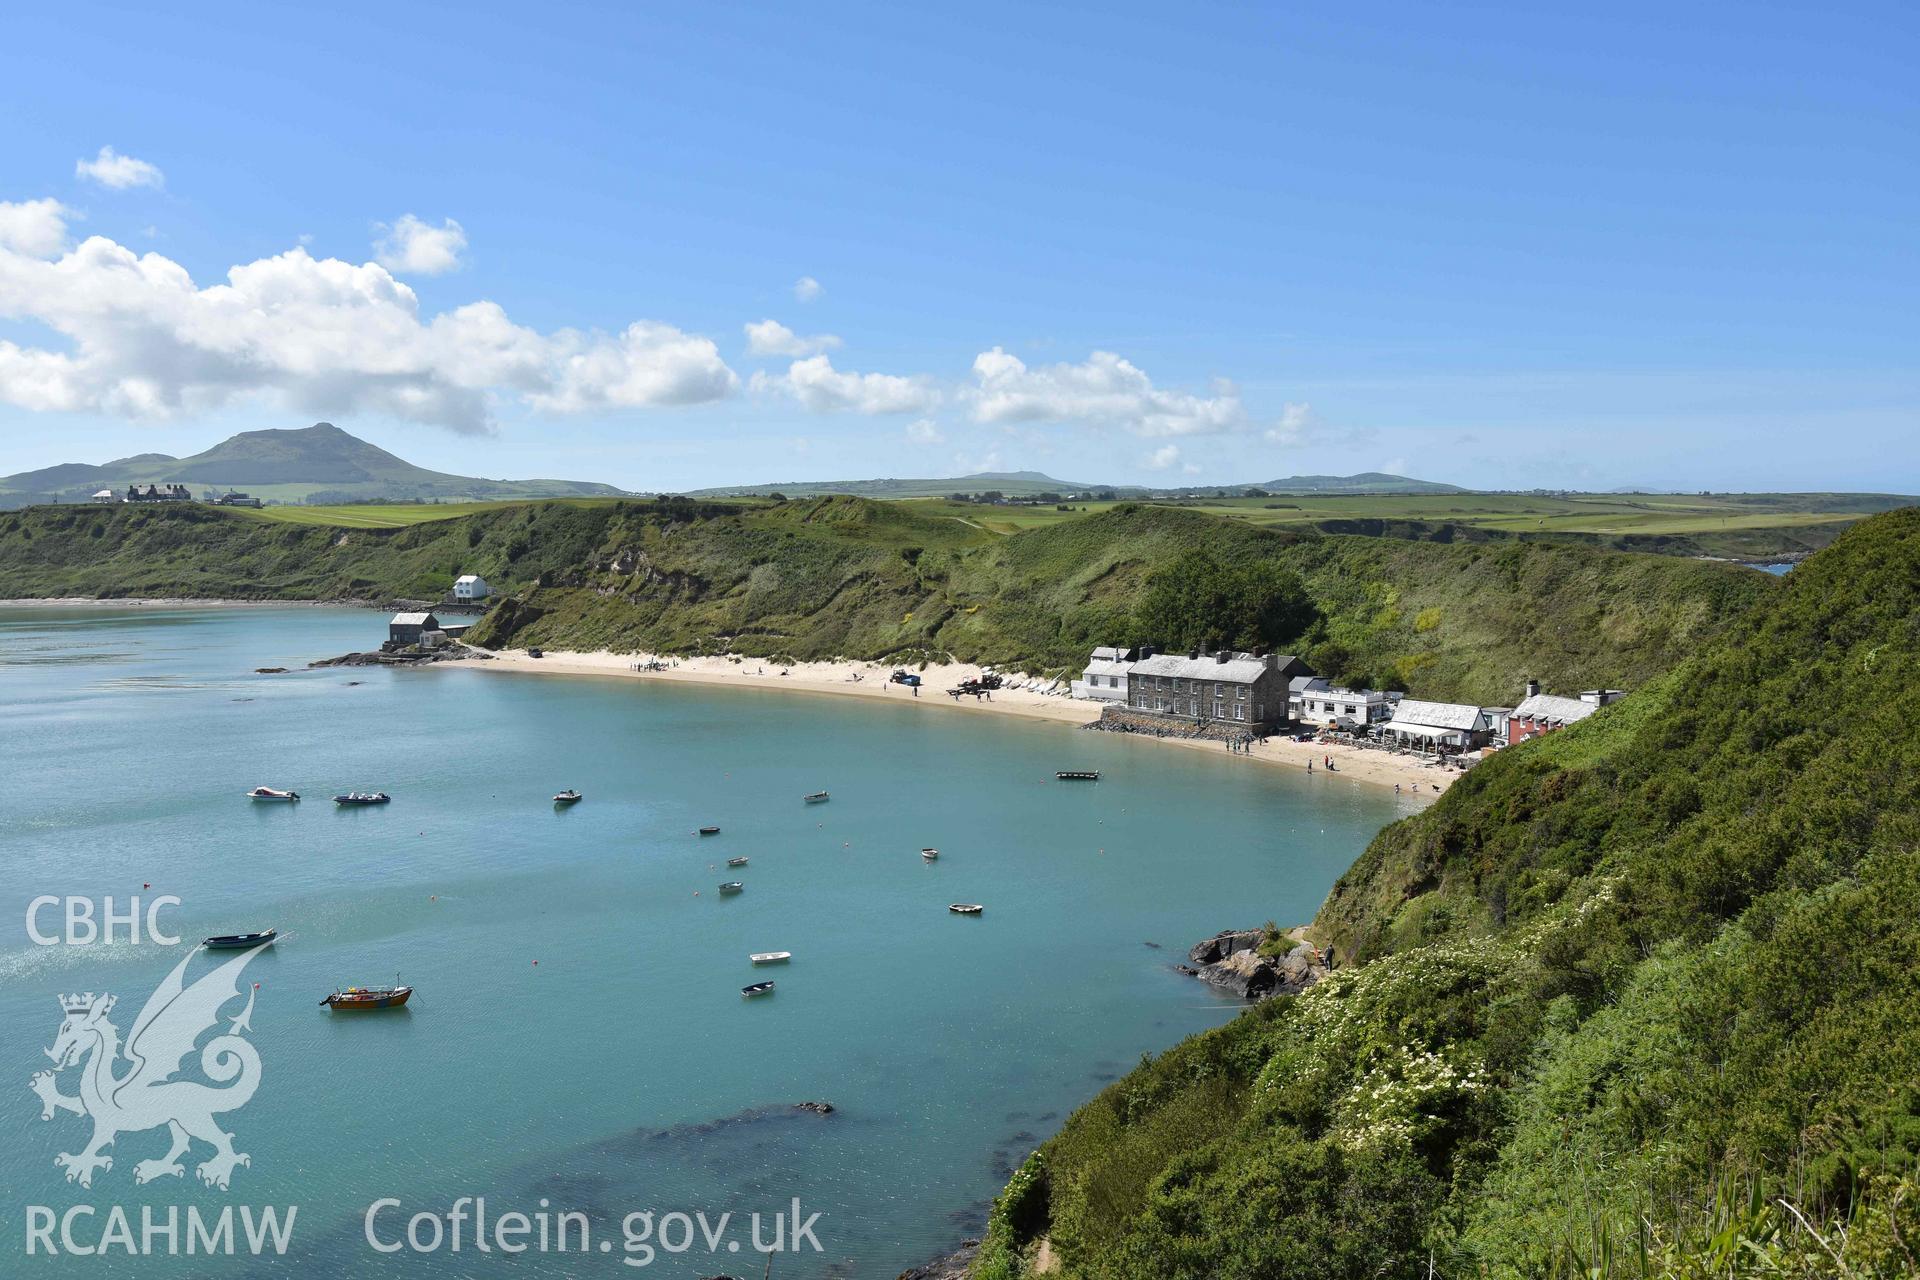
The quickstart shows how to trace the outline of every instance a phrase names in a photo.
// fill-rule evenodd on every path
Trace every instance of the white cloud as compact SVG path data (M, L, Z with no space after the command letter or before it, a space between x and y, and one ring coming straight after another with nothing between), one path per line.
M804 337L775 320L766 319L761 321L748 323L744 327L750 350L753 355L803 357L840 347L842 339L830 333Z
M1177 464L1180 458L1180 449L1175 445L1169 444L1155 451L1148 457L1146 465L1155 470L1167 470Z
M462 225L449 217L437 228L408 212L391 225L374 224L381 237L374 246L377 261L391 271L430 275L451 272L460 265L460 256L468 245Z
M937 445L945 442L945 438L934 421L923 417L911 423L906 427L906 436L914 443L925 445Z
M1267 439L1282 444L1305 444L1321 424L1309 403L1288 402L1283 405L1281 417L1265 432Z
M1246 426L1247 414L1231 385L1219 384L1210 396L1156 388L1144 371L1113 352L1094 351L1083 364L1064 363L1032 368L1000 347L978 354L973 365L974 384L970 391L975 419L982 422L1050 421L1119 428L1147 437L1183 436L1234 431Z
M755 390L788 393L813 412L851 411L866 414L921 413L935 406L941 398L938 389L929 378L838 371L833 368L827 355L820 355L793 362L784 376L754 375Z
M793 289L795 298L802 303L812 302L822 295L824 291L823 287L818 280L810 276L802 276L795 282Z
M164 175L157 166L136 158L119 154L110 146L102 146L94 160L76 160L75 171L77 176L117 190L139 187L160 188L164 183Z
M66 220L72 212L55 199L45 198L16 203L0 201L0 251L11 250L34 257L47 257L59 252L66 244Z
M996 450L991 450L984 455L976 457L958 453L954 455L954 463L957 470L963 475L998 472L1003 469L1002 455Z
M157 253L140 254L105 237L90 237L68 253L53 241L58 209L0 204L0 317L38 322L66 338L66 348L25 347L0 339L0 401L32 410L94 412L141 419L204 412L262 394L302 412L330 418L365 410L471 433L491 431L495 402L511 396L536 409L560 412L707 402L732 394L738 383L711 340L656 322L638 321L616 335L564 330L546 334L512 323L499 305L484 300L425 316L413 291L379 265L313 258L302 248L232 267L224 282L198 287L183 266Z

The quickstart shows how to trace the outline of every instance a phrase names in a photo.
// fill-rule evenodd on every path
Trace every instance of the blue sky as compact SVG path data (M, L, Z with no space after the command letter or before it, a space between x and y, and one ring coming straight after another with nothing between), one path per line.
M1920 76L1920 11L1910 4L1515 6L1394 4L1366 6L340 6L323 13L260 5L16 10L0 58L0 472L154 450L184 455L241 429L331 420L426 466L496 476L560 475L660 490L730 482L1034 468L1073 480L1184 484L1384 469L1477 486L1920 490Z

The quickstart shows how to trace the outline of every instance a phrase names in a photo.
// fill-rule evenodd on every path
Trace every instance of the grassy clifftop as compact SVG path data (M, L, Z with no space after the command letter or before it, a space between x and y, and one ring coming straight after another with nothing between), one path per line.
M293 524L193 505L43 508L0 515L0 596L184 596L373 600L439 597L458 573L476 572L513 597L473 633L478 643L685 651L728 649L760 656L880 658L926 652L1058 672L1077 670L1092 644L1141 641L1132 611L1149 576L1198 548L1224 561L1270 561L1301 576L1323 619L1300 643L1319 671L1436 696L1508 703L1529 674L1554 687L1637 686L1675 664L1777 583L1736 566L1533 543L1449 545L1268 529L1191 510L1135 504L1004 536L957 515L845 496L754 506L677 501L530 502L392 529Z
M1305 997L1269 1003L1135 1071L1074 1116L1001 1202L980 1274L1012 1276L1041 1232L1069 1276L1444 1275L1907 1275L1916 1272L1915 1160L1920 1159L1920 899L1920 683L1920 509L1871 518L1805 565L1726 636L1633 697L1566 731L1498 754L1426 812L1383 831L1330 896L1316 927L1350 963Z

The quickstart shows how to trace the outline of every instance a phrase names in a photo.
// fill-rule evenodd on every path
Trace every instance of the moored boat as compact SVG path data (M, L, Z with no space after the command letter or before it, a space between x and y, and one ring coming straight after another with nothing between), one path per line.
M255 801L280 802L296 802L301 798L297 792L290 790L281 790L264 786L257 786L246 793L248 798Z
M983 904L972 904L956 903L949 906L949 911L954 914L978 916L983 912Z
M381 987L367 988L354 986L332 993L319 1003L339 1011L366 1011L395 1008L405 1005L413 992L412 986Z
M389 803L391 798L387 793L354 791L333 796L333 801L338 805L351 807L379 805Z
M211 936L204 939L202 945L210 950L245 949L271 944L277 936L277 928L269 928L262 931L236 934Z
M771 951L773 952L750 953L750 961L756 965L787 963L791 958L792 953L788 951Z
M726 860L727 867L742 867L749 864L749 858L745 856L738 856Z
M770 994L775 990L775 983L771 981L765 981L744 986L741 990L742 997L750 998Z
M581 793L571 788L555 794L552 801L557 805L569 805L579 802L583 797Z
M708 825L698 828L698 834L702 836L709 836L719 834L721 828L716 825Z
M810 804L826 802L831 798L826 790L813 793L809 793L802 798L804 802Z
M745 887L742 881L729 881L719 885L718 890L721 895L731 895L741 893Z
M1061 770L1056 772L1056 780L1086 780L1097 781L1100 777L1099 770Z
M923 860L930 861L936 860L939 856L939 849L929 847L921 849L920 854Z

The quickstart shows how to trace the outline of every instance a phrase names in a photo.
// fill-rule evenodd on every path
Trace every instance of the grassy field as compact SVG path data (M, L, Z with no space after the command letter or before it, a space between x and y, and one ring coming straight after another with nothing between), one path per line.
M1587 535L1716 539L1781 531L1781 552L1797 551L1800 542L1823 545L1846 526L1869 514L1907 504L1910 499L1878 495L1580 495L1565 497L1495 494L1387 495L1213 499L1161 503L1272 527L1320 526L1329 522L1416 522L1429 525L1458 525L1516 535ZM1114 503L1068 503L1065 511L1052 507L994 507L943 500L914 500L913 505L922 512L967 521L1001 534L1048 525L1109 509Z
M1563 497L1497 494L1387 495L1213 499L1155 503L1268 527L1444 539L1448 525L1498 536L1559 538L1629 549L1756 558L1802 554L1825 545L1862 516L1908 504L1909 499L1888 495L1831 494L1743 495L1578 495ZM261 520L345 528L397 528L527 506L527 500L310 506L289 504L239 513ZM1000 507L933 499L906 499L901 503L918 515L1000 535L1047 527L1110 510L1119 503L1078 502L1059 507ZM609 498L560 499L570 505L589 506L617 501ZM772 505L764 499L742 498L727 501L749 507Z

